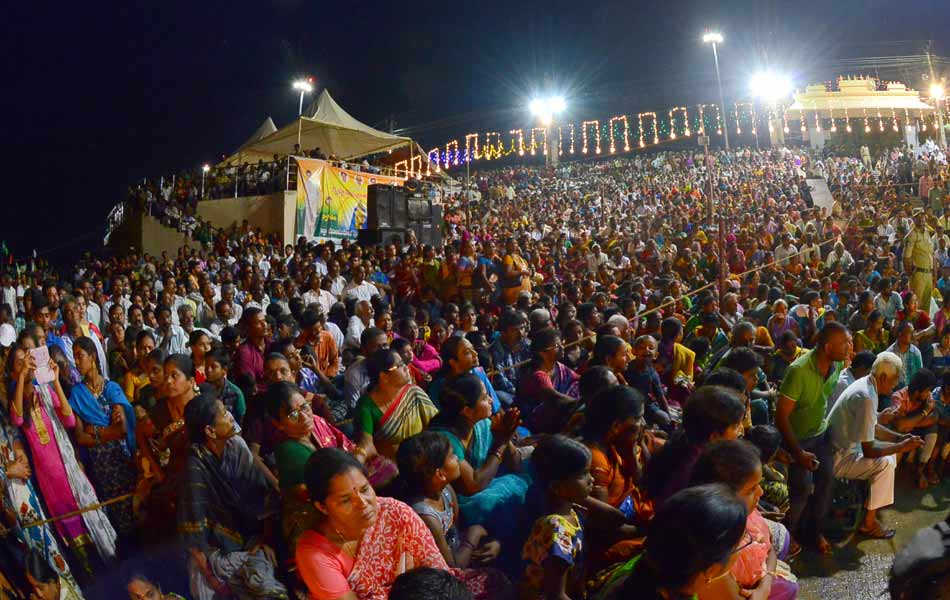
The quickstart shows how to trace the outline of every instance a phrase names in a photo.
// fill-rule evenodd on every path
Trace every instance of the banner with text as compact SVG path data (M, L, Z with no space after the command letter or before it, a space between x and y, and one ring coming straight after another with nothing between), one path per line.
M365 228L368 186L375 183L395 185L402 185L402 180L394 177L350 170L333 166L323 160L297 158L298 174L295 235L310 238L356 238L357 230Z

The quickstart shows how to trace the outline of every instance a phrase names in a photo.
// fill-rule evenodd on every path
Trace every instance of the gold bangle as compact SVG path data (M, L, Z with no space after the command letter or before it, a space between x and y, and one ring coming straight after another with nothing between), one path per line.
M364 458L368 455L365 449L358 445L356 445L353 451L353 454L356 455L363 456Z

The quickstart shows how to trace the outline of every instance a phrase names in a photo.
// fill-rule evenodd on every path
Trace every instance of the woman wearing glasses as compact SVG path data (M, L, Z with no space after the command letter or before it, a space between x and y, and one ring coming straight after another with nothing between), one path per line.
M370 355L367 360L367 374L370 383L366 393L360 398L356 406L355 425L359 445L370 452L374 449L393 461L399 445L403 440L424 430L438 410L424 391L412 383L408 368L398 353L389 349L382 349Z
M706 447L693 469L692 484L720 483L727 486L745 503L748 513L745 530L728 575L710 583L699 592L699 600L738 600L743 597L758 600L791 600L797 597L798 586L783 559L787 559L790 545L790 537L787 529L782 525L764 518L757 507L762 491L762 466L757 449L750 443L741 440L718 441Z
M264 398L266 409L274 427L284 438L276 447L274 452L277 464L282 501L282 530L289 547L293 547L300 534L312 525L315 514L305 487L304 469L308 459L319 448L338 448L351 454L367 469L370 483L377 489L383 487L395 478L397 471L395 464L375 454L370 456L368 452L348 439L342 432L313 411L311 404L298 386L288 382L278 382L269 386Z

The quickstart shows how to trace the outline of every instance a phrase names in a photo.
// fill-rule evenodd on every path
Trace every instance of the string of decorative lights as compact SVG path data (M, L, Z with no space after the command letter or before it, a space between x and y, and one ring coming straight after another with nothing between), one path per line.
M719 104L706 103L692 106L675 106L660 113L649 111L637 113L636 124L629 115L616 115L605 120L595 119L580 121L581 141L579 150L576 146L576 123L557 124L557 155L589 154L600 155L606 150L611 154L631 151L630 139L635 135L640 149L690 136L695 132L703 136L713 130L721 137L725 126ZM446 143L443 150L435 148L417 158L434 164L435 171L478 160L490 161L513 155L522 156L528 151L534 157L540 149L546 154L549 142L554 144L554 129L535 127L526 133L524 129L509 130L507 140L500 132L469 133L464 136L464 153L457 138ZM753 102L736 102L730 107L735 123L729 125L738 134L749 133L757 137L761 118ZM819 133L827 124L832 132L838 132L837 122L843 117L834 114L834 107L829 107L827 116L822 116L822 110L814 106L807 110L797 111L801 132L806 133L811 123ZM782 117L782 127L785 133L789 133L789 116L787 107L763 104L769 132L774 132L780 109ZM852 132L852 118L864 119L864 132L870 133L872 115L863 107L861 117L852 117L847 106L841 106L846 132ZM913 115L905 109L903 119L906 124L918 124L921 131L927 131L928 114ZM900 131L900 120L896 110L892 109L891 119L893 131ZM879 108L876 115L879 132L884 132L884 116ZM415 165L407 165L410 172L415 170ZM424 171L431 172L432 166L428 165Z

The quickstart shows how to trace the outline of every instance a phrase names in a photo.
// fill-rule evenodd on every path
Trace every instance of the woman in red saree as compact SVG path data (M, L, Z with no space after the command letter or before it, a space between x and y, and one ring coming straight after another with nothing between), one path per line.
M448 567L429 530L411 507L395 499L377 497L358 461L346 452L333 448L323 448L314 452L307 464L305 474L307 488L320 518L316 525L302 534L296 548L295 559L301 576L313 600L386 600L393 582L401 574L415 568L426 567L449 571L465 583L477 598L507 598L511 588L504 577L491 570L467 571Z

